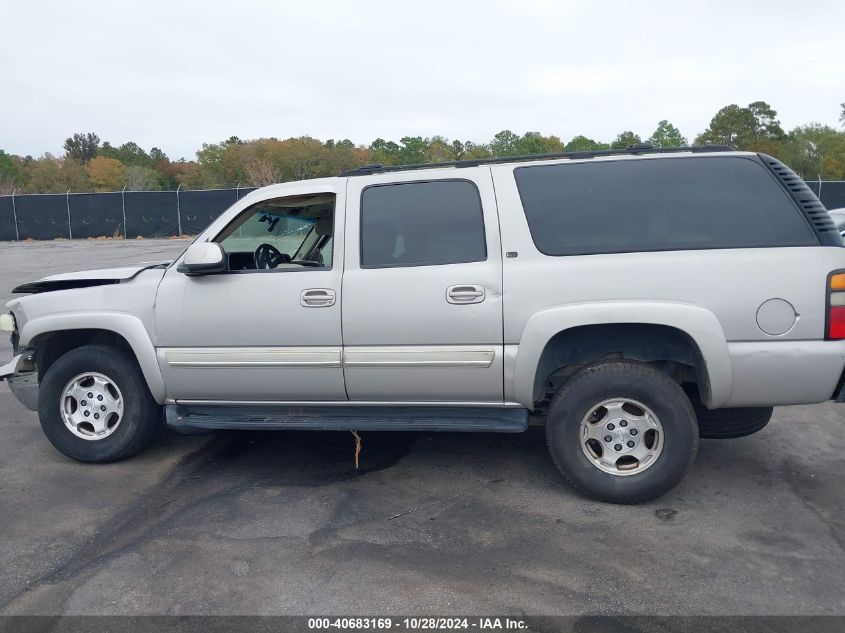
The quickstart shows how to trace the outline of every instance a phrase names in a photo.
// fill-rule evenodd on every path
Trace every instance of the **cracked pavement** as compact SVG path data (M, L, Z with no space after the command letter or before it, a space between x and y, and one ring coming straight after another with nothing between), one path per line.
M79 465L56 452L42 434L35 415L20 406L3 383L0 392L0 614L421 614L425 613L578 614L845 614L845 487L842 483L845 406L832 404L778 408L770 425L756 436L730 441L702 440L697 462L686 480L666 497L639 507L619 507L583 500L568 488L549 460L541 428L517 435L388 433L362 433L361 469L354 470L354 438L348 433L244 432L185 437L162 431L147 451L127 461L105 465ZM0 297L8 297L12 286L50 273L172 257L187 243L172 240L4 243L0 248ZM0 341L0 361L12 352L6 339Z

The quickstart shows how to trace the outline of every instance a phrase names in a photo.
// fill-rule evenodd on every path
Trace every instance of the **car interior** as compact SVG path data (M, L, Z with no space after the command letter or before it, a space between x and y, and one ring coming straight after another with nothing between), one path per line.
M237 218L214 240L221 245L226 255L229 270L253 270L327 268L332 267L332 255L335 195L330 193L286 197L263 201L248 208Z

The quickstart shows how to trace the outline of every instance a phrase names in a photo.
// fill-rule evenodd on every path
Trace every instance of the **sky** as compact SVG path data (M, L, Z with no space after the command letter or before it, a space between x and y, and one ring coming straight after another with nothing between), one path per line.
M760 0L657 1L587 0L578 1L336 1L311 0L171 1L3 0L0 10L2 29L0 71L0 150L21 155L61 154L63 140L75 132L93 131L116 146L132 139L147 150L156 145L173 158L192 159L203 142L215 143L234 135L244 139L311 135L322 140L347 138L361 145L373 140L436 135L485 143L499 130L554 134L566 141L579 134L606 141L629 129L647 138L661 119L669 119L690 139L702 131L722 106L764 100L774 106L785 129L813 121L836 126L845 96L845 2Z

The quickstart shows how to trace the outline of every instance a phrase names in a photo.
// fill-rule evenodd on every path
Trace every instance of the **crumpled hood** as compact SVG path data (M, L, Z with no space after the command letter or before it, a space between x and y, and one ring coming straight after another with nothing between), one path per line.
M130 280L144 270L156 268L164 268L171 263L167 262L147 262L132 266L119 267L59 274L45 277L40 280L19 285L13 289L12 293L27 293L31 294L51 291L120 283Z

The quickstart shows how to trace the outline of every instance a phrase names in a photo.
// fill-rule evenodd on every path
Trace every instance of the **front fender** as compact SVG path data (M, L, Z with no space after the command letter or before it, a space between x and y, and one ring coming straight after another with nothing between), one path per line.
M668 326L683 331L695 342L701 352L710 389L710 407L717 408L727 403L732 394L732 368L726 339L720 323L715 314L704 308L689 304L655 301L609 301L565 305L547 309L535 314L528 319L519 342L514 371L514 401L533 409L533 393L535 374L543 351L550 339L557 334L572 327L608 324L647 324Z
M84 329L95 329L111 331L121 336L126 340L133 351L152 395L159 404L163 403L166 395L165 384L156 359L154 346L147 330L139 318L125 313L113 312L76 312L36 317L26 322L20 331L20 347L27 348L40 335L58 331Z

